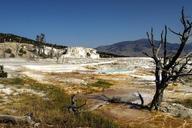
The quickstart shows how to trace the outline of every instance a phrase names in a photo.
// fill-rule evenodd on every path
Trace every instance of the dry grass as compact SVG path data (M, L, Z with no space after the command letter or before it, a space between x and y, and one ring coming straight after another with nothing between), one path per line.
M98 69L94 66L91 66L89 65L84 67L87 69L91 70L95 70Z
M191 108L192 110L192 97L189 98L181 100L179 100L173 101L176 103L182 104L184 106L188 108Z
M34 114L35 119L41 122L42 126L41 127L45 128L51 125L55 128L69 128L82 127L103 128L114 128L118 127L114 122L99 115L91 112L85 112L87 111L82 112L79 116L74 115L73 113L69 113L65 107L63 107L70 104L70 96L64 93L63 89L60 88L52 85L47 84L43 84L31 79L27 78L14 78L12 79L6 79L0 80L0 83L7 84L12 84L13 86L18 85L27 86L27 87L37 91L42 91L46 93L46 97L42 97L35 95L28 94L26 93L14 96L11 97L12 101L8 104L5 105L6 109L1 111L2 114L7 114L16 115L18 116L23 115L29 112L33 112ZM17 126L13 126L19 128L26 127L28 127L23 125L19 125ZM83 99L79 99L77 103L81 104ZM5 127L9 127L11 126L7 126Z
M115 84L116 84L116 82L112 80L109 80L113 77L112 76L104 75L103 74L101 78L101 75L95 74L83 74L77 72L74 72L70 73L49 73L45 75L49 78L49 82L52 83L57 86L62 87L63 87L64 91L68 94L74 94L78 93L85 94L89 94L95 92L100 92L104 89L108 88ZM84 82L80 83L75 82L75 80L81 80ZM68 81L66 83L67 78L68 80L72 80L74 79L74 81ZM109 79L104 79L107 78ZM102 78L103 77L105 78Z
M121 128L191 128L192 124L192 120L190 119L185 119L173 117L170 115L165 113L159 112L150 112L146 110L142 110L130 109L124 106L109 106L104 109L107 109L109 111L107 112L104 110L101 111L102 114L109 118L116 118L116 119L120 125ZM119 111L117 112L116 112L117 109ZM115 112L114 109L115 109L116 109Z

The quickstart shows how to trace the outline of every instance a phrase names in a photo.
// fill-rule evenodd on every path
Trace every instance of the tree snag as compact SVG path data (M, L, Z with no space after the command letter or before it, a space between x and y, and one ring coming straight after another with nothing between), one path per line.
M143 53L147 56L150 57L154 60L155 66L155 79L156 89L155 94L152 101L150 105L150 110L154 110L152 109L158 110L161 104L163 97L164 90L166 89L170 82L175 82L180 77L182 77L192 75L192 71L191 64L192 66L191 57L192 53L188 53L187 55L183 56L181 55L185 46L188 41L188 40L191 35L192 25L192 21L190 21L190 19L185 16L184 12L184 8L183 8L181 13L181 17L180 21L182 25L182 31L180 32L176 32L166 26L165 27L161 34L161 40L159 44L154 41L154 38L153 29L151 29L151 33L147 33L148 40L151 47L152 53L152 55L151 55L147 53ZM179 47L176 52L172 55L168 55L167 46L167 30L179 37L180 41ZM159 55L161 50L163 51L163 55Z
M45 34L41 33L41 34L36 36L36 49L37 55L44 57L45 55L45 46L44 46L46 41L45 40Z

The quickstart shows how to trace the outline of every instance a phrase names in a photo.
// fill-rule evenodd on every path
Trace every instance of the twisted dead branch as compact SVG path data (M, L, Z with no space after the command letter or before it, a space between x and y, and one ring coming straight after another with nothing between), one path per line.
M71 104L63 107L67 108L68 111L74 113L72 114L78 115L80 113L80 109L86 105L86 100L84 104L78 106L77 104L77 100L76 95L72 95L71 98Z
M101 95L100 100L102 100L110 103L121 104L130 105L130 108L142 109L146 109L150 108L146 105L144 105L144 100L141 94L138 92L138 96L141 102L140 104L131 102L129 101L124 101L120 98L122 97L111 97L113 98L108 97L105 95Z

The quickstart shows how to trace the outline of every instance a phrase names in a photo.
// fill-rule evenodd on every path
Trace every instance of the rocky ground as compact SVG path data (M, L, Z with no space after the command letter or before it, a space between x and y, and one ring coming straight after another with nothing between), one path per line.
M171 85L166 91L163 104L161 110L163 112L149 112L146 110L131 109L130 106L119 104L112 104L108 103L100 98L104 95L111 97L120 97L124 101L130 101L134 103L140 103L138 96L139 91L144 98L145 104L149 104L152 99L154 92L154 79L153 72L154 66L151 59L147 58L111 58L109 59L65 59L63 64L58 64L54 61L48 60L43 60L31 61L23 59L0 59L0 64L4 65L9 78L26 77L36 80L42 83L50 84L61 87L67 94L76 94L87 99L86 110L93 111L103 115L114 120L122 127L141 128L139 127L148 128L160 128L167 127L171 128L175 127L182 128L190 128L192 125L192 109L191 111L192 106L187 106L184 101L190 101L192 97L192 87L183 85L179 83ZM46 92L39 90L34 90L26 85L27 86L13 86L6 83L0 85L0 90L1 102L0 109L5 109L4 106L13 100L13 97L23 93L27 93L41 97L46 97Z

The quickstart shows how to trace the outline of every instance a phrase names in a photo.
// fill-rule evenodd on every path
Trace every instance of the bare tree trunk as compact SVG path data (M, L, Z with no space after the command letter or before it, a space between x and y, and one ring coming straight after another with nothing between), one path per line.
M156 88L156 91L150 106L150 110L152 110L154 108L156 110L158 110L160 106L163 99L164 89L165 83L163 87L161 83L160 87L161 86L160 88Z
M152 110L154 108L156 110L158 110L161 105L161 103L163 100L163 96L165 88L168 86L167 82L161 82L160 84L156 85L156 89L155 94L153 97L153 99L150 106L150 110ZM165 81L164 79L163 81Z

